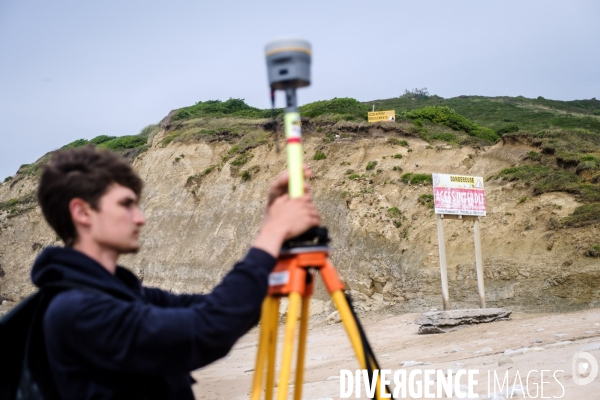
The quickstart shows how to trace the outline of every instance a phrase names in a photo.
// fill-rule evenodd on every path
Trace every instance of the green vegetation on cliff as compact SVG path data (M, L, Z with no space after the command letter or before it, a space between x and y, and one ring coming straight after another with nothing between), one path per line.
M367 121L367 114L370 110L368 105L351 98L333 98L335 99L312 102L298 108L303 117L314 118L322 116L335 117L336 119L350 121Z
M115 151L120 151L137 148L141 148L147 145L150 137L156 134L159 128L158 125L149 125L142 130L138 135L131 135L119 137L105 135L101 135L89 140L81 139L76 140L60 148L62 149L75 148L91 144L98 147Z
M273 115L271 110L265 110L253 107L246 104L243 99L237 99L231 98L226 101L215 100L201 101L192 106L181 108L176 111L172 118L173 121L184 120L205 117L220 117L227 116L249 118L269 118ZM277 109L276 114L282 113L282 109Z
M16 198L11 199L5 202L0 202L0 214L7 213L8 218L11 218L17 216L35 208L36 202L36 192L31 192L26 195Z
M433 145L437 141L447 142L454 146L489 146L501 139L506 144L525 143L538 149L530 152L512 167L488 177L513 182L518 182L531 188L533 195L556 191L571 193L586 204L600 203L600 101L595 99L567 101L548 100L543 98L463 96L445 99L428 93L426 89L414 89L396 98L363 102L350 98L336 98L309 103L299 107L306 133L322 134L325 143L335 142L336 138L348 139L370 131L371 126L380 132L394 132L396 136L419 137ZM89 140L81 138L62 147L72 148L90 144L134 156L146 148L162 127L166 131L160 143L164 147L179 142L202 141L226 141L232 145L224 163L231 162L232 167L239 168L252 156L248 151L255 147L272 142L275 125L281 133L283 109L261 109L248 105L241 99L231 98L225 101L215 100L202 101L175 111L159 125L149 125L138 134L120 137L102 135ZM15 177L7 177L5 183L12 185L24 177L40 175L41 165L50 157L49 153L35 163L23 165ZM397 119L394 123L367 124L367 114L374 105L376 110L395 110ZM402 174L401 181L411 184L430 183L427 174ZM387 142L392 146L409 146L405 139L390 137ZM326 161L325 151L319 150L313 158ZM376 167L374 162L367 166L367 171ZM359 175L351 173L349 179L358 179ZM277 123L272 122L273 114L277 119ZM580 215L588 216L592 210ZM403 157L399 152L394 158Z
M404 113L404 117L408 118L415 121L418 126L422 120L427 120L439 125L448 127L455 131L462 131L468 134L488 141L493 142L499 137L492 129L483 127L472 122L452 109L446 106L428 106Z
M585 100L563 101L549 100L542 97L531 99L522 96L512 97L460 96L446 99L435 95L414 95L412 91L396 98L370 101L365 103L375 106L376 110L383 110L394 109L398 115L415 110L427 107L447 107L476 124L493 129L496 133L501 135L504 129L512 132L521 131L537 131L545 129L569 129L580 128L600 133L600 101L595 99Z

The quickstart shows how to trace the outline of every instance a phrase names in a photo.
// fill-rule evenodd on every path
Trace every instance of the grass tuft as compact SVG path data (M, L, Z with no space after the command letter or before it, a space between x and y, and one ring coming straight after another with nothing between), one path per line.
M401 176L401 181L408 184L415 185L423 183L428 184L432 184L432 175L430 174L407 173L406 173Z
M377 161L370 161L366 166L366 170L373 170L378 163Z
M423 194L419 196L418 200L419 204L427 206L427 208L433 209L434 207L434 198L432 194Z
M314 156L313 155L313 160L323 160L327 158L326 156L321 150L317 150Z
M591 204L587 204L577 207L571 215L567 217L562 221L564 226L573 227L581 227L600 223L600 203L593 203Z
M231 160L231 165L236 166L241 166L246 164L253 156L251 153L247 152L241 154L232 161Z
M36 204L36 193L37 192L33 191L28 194L24 196L17 198L13 198L5 202L0 202L0 214L7 213L7 217L11 218L15 217L35 208Z
M391 218L398 218L402 216L402 212L396 207L390 207L392 208L388 208L386 212L387 216Z

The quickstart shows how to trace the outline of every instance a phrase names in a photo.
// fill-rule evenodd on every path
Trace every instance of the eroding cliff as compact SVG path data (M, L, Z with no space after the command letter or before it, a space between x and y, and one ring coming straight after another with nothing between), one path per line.
M316 174L311 183L314 198L332 237L332 259L345 280L360 311L366 312L384 308L393 312L421 311L442 307L435 218L430 203L431 186L427 182L416 184L404 183L400 176L407 173L429 174L433 172L486 176L487 217L482 219L482 242L488 306L535 312L578 310L600 305L600 261L586 253L596 243L597 225L578 228L558 227L553 222L566 218L581 204L571 194L556 192L533 196L526 185L496 177L500 170L521 163L533 147L526 141L501 141L492 146L461 146L438 142L427 142L398 128L347 123L325 126L305 126L305 157ZM158 286L176 293L209 291L248 248L259 227L268 182L285 168L285 153L278 153L268 126L255 122L249 127L242 121L230 120L228 130L241 127L252 132L247 141L233 139L226 129L216 130L197 121L196 125L175 127L167 122L151 140L150 148L129 158L146 183L141 204L148 221L143 231L142 248L138 254L123 257L120 263L132 269L148 285ZM37 178L33 173L0 185L0 298L6 301L3 310L34 291L29 278L30 265L44 246L61 244L55 234L49 229L33 199ZM472 223L465 221L445 221L452 307L477 307ZM317 286L315 313L331 309L324 289ZM317 151L326 155L324 159L312 160Z

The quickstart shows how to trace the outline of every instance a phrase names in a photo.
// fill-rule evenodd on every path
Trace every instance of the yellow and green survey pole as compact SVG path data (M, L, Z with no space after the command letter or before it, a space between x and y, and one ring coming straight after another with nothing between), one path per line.
M284 120L286 143L287 159L289 175L289 194L291 198L301 197L304 193L303 156L303 151L301 141L301 120L297 107L295 111L289 111L286 109Z
M371 348L344 292L344 285L333 266L327 260L329 253L327 228L319 227L311 229L303 234L284 243L274 270L269 277L269 293L263 305L261 317L261 330L251 400L259 400L262 393L262 384L265 363L267 363L265 400L273 400L273 391L276 347L280 297L288 296L289 300L283 343L281 367L277 395L277 400L286 400L291 375L294 341L298 321L300 319L294 400L302 399L302 390L305 350L308 329L309 301L313 293L312 276L308 270L318 270L340 314L361 368L366 369L370 377L379 367ZM303 150L301 140L301 120L297 104L296 89L308 86L310 81L311 45L304 40L288 39L271 42L265 49L272 104L274 108L276 90L285 92L286 102L284 121L289 179L289 194L292 199L304 195ZM376 389L375 398L382 399L380 389ZM377 388L380 381L377 376ZM385 393L391 393L388 388Z
M311 46L308 42L299 39L285 39L269 43L265 49L268 77L273 99L276 90L284 90L286 97L286 104L284 120L288 167L289 175L289 194L292 199L304 195L303 158L303 153L301 141L301 120L297 105L296 89L310 85Z

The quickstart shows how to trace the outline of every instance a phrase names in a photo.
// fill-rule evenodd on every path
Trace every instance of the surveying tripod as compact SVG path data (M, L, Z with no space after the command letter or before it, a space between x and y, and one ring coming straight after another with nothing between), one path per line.
M301 400L308 327L309 302L314 290L314 271L318 272L338 311L361 369L368 371L368 379L372 382L373 370L380 368L348 298L344 293L345 286L338 276L336 269L328 260L330 250L328 246L329 239L327 229L321 227L312 229L300 236L284 243L276 267L269 277L269 287L268 294L262 306L258 351L254 373L251 400L260 400L262 392L266 364L265 400L272 400L275 380L275 364L280 300L283 296L289 298L284 334L281 367L278 383L277 400L287 399L292 364L295 332L300 319L294 391L294 400ZM286 96L286 106L284 120L289 177L289 192L291 199L304 195L304 182L301 137L301 123L296 100L296 88L308 86L311 49L307 42L299 40L286 40L270 43L266 48L267 63L271 88L271 100L274 109L275 90L284 89ZM375 398L382 398L379 375L377 376ZM392 394L387 386L383 392ZM300 316L298 311L301 305Z

